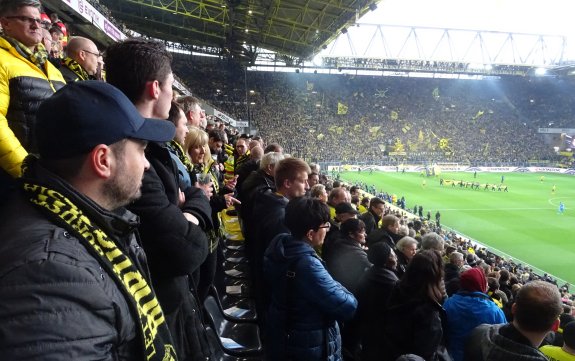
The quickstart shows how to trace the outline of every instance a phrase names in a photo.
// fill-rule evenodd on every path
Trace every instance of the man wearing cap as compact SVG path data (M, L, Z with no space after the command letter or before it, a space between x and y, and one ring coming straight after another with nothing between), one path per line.
M151 166L144 174L141 198L129 205L129 209L140 217L142 242L149 258L151 276L171 331L178 357L184 360L194 357L210 357L211 353L205 331L201 321L199 302L196 297L195 285L191 276L197 271L208 255L208 240L204 231L212 227L211 210L208 199L201 189L195 187L181 188L176 164L169 151L166 142L150 142L146 150L146 156ZM171 65L171 55L159 41L136 38L116 43L107 48L105 61L108 82L117 87L133 102L142 116L167 119L171 108L173 76Z
M48 53L43 44L42 21L40 17L40 3L36 0L2 0L0 4L0 23L4 33L0 37L0 196L13 184L10 177L19 177L21 173L21 164L28 153L37 153L37 148L35 140L36 130L36 113L40 103L51 95L65 84L64 80L60 72L48 61Z
M515 302L512 307L513 322L502 325L480 325L472 331L465 344L464 357L465 361L496 361L519 360L548 361L547 357L537 349L547 334L551 331L563 309L561 296L556 285L543 281L533 281L524 285L517 294Z
M38 156L30 155L25 159L23 177L17 181L19 188L0 209L0 353L5 360L177 360L163 312L150 282L145 255L135 236L139 218L122 207L140 196L143 173L149 166L144 151L148 142L169 140L174 134L174 126L169 122L142 118L132 104L119 90L103 82L87 81L66 86L40 105L38 116Z
M62 66L60 69L67 83L92 79L95 80L102 80L97 78L101 75L102 58L96 44L90 39L83 37L73 37L68 43L66 50L66 57L62 61Z
M447 324L446 333L449 341L448 350L454 361L463 361L464 341L474 328L482 324L499 324L506 323L506 319L502 311L491 299L486 293L487 289L487 281L483 271L477 268L472 268L462 273L460 277L460 291L445 301L444 306L447 316Z

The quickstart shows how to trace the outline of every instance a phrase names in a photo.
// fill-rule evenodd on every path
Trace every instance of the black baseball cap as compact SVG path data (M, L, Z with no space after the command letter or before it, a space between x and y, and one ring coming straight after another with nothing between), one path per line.
M37 138L38 152L41 158L52 159L63 159L90 152L98 144L110 145L124 139L133 139L158 142L166 142L172 140L175 134L175 128L173 123L165 120L146 118L142 117L132 103L120 90L109 84L99 81L78 81L65 86L41 104L37 113Z

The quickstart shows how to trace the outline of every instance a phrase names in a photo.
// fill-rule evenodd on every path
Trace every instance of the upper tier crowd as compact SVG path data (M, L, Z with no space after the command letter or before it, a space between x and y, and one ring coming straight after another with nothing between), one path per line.
M406 152L409 159L459 162L472 165L487 164L509 164L524 165L531 160L563 161L569 166L572 160L564 159L554 153L553 146L559 146L557 138L551 140L538 133L538 128L575 128L573 113L574 105L570 95L575 85L569 80L534 78L526 79L508 78L484 80L460 80L291 73L245 72L210 64L208 72L206 65L177 57L176 66L184 78L191 73L194 79L189 83L194 92L238 119L246 119L248 115L261 136L272 141L282 141L286 150L293 154L315 161L367 162L377 164L399 158L392 152ZM346 107L338 113L338 103Z
M305 155L309 144L286 128L283 134L261 124L269 138L247 136L207 117L197 97L175 95L171 54L160 41L134 37L109 46L103 56L91 40L79 37L68 38L64 57L58 61L50 53L38 0L4 0L0 1L0 220L0 356L8 360L224 360L210 336L203 302L215 287L222 295L226 291L223 217L239 217L250 271L250 290L254 295L264 360L527 360L568 359L575 354L575 326L569 285L558 285L549 276L537 276L526 267L510 263L452 234L444 234L438 215L435 223L407 216L378 197L366 198L359 186L348 187L330 179L320 168L292 155ZM316 85L321 103L289 103L300 96L292 88L253 94L301 127L312 119L291 117L307 107L320 110L314 136L318 140L325 124L351 124L351 116L362 117L350 103L340 123L328 119L327 108L342 100ZM426 106L443 100L434 89L432 102L406 108L393 106L401 123L420 124L408 114L423 114ZM362 135L361 126L376 124L369 115L352 131L344 127L342 136ZM473 121L486 122L501 109L494 107ZM513 130L528 141L534 140L528 126ZM316 145L315 156L328 157L327 148ZM407 97L417 90L398 86L397 91ZM518 121L508 109L509 122ZM350 85L334 94L354 90Z

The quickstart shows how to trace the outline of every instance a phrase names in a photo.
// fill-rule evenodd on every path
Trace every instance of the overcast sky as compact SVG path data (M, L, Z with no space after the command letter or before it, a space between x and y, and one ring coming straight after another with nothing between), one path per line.
M360 22L393 25L408 25L441 27L461 29L488 30L542 34L551 34L572 35L575 31L574 19L575 1L570 0L426 0L381 0L376 10L365 15Z
M358 22L359 26L349 27L347 35L342 35L325 50L321 55L346 56L354 53L358 56L369 57L397 57L405 59L429 59L444 61L460 61L488 64L526 64L540 66L556 64L575 59L575 0L381 0L375 11L370 11ZM406 43L410 29L385 28L382 32L376 31L374 26L360 26L363 24L395 25L475 30L489 30L503 33L483 35L484 44L475 41L475 32L450 31L452 47L444 47L449 43L445 41L438 47L443 31L417 31L417 44L411 39ZM539 36L513 36L513 47L507 41L509 36L505 33L543 35L556 35L543 37L544 43L539 42Z

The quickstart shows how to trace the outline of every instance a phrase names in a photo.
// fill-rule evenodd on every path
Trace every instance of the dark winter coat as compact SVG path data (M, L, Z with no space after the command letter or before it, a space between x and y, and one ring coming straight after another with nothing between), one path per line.
M322 253L322 257L326 264L326 267L332 277L339 282L348 290L355 295L359 286L360 281L365 272L372 266L367 257L366 252L362 249L357 241L347 236L341 235L333 241L330 247L324 249Z
M14 193L11 198L4 200L0 209L0 302L0 358L4 360L140 360L144 359L143 346L139 336L139 326L135 307L131 308L129 301L115 281L113 275L104 270L99 261L81 242L66 230L57 225L19 193ZM146 257L135 236L138 217L122 208L114 213L104 210L47 171L39 171L36 179L66 196L109 236L146 278L150 282L146 262Z
M194 286L190 281L190 277L200 266L208 255L208 240L202 228L212 228L210 202L201 189L190 187L185 192L186 201L184 205L178 207L179 192L178 171L165 145L151 142L146 149L146 155L151 167L144 174L141 198L130 205L129 209L139 216L141 220L140 231L144 248L149 256L149 262L154 286L163 309L180 359L203 360L211 354L201 320L199 304L192 290ZM199 218L200 226L190 223L181 212L188 212Z
M548 358L539 350L531 345L527 339L516 330L512 324L498 325L489 325L485 324L479 326L473 330L466 342L464 356L465 361L507 361L511 360L518 361L548 361Z
M415 354L429 361L438 360L440 354L445 353L444 327L445 313L441 305L427 298L423 299L412 296L404 292L397 283L390 297L386 313L385 332L385 346L387 350L382 360L395 360L402 354Z
M288 234L281 234L271 242L265 254L264 267L264 274L271 297L267 321L269 359L276 361L288 360L325 361L341 361L341 339L336 321L351 320L357 307L357 302L353 295L330 276L311 245Z
M357 317L361 325L362 355L362 361L380 361L381 355L386 352L385 345L382 343L385 320L385 308L395 284L399 281L393 270L373 266L367 271L361 280L357 296L359 304Z

